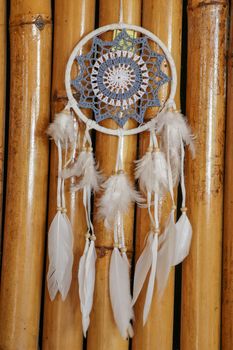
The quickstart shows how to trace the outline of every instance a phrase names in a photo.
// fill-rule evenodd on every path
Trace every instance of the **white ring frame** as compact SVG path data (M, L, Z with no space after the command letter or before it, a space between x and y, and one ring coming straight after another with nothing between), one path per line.
M118 135L124 136L137 134L147 130L151 127L153 121L156 117L144 124L132 129L121 129L123 128L114 129L106 128L101 126L94 120L87 118L77 105L77 102L74 97L71 89L70 82L71 69L76 56L82 47L91 39L95 36L99 35L105 32L112 30L121 30L123 29L136 31L149 37L153 41L157 43L163 51L170 66L172 79L171 84L170 94L163 108L174 105L174 99L176 91L177 83L177 76L175 64L173 59L169 51L162 41L155 35L149 31L139 26L122 23L116 23L101 27L93 31L88 34L76 45L71 54L67 63L65 75L65 85L68 98L69 102L67 107L72 108L78 116L90 129L94 129L100 132L111 135L120 136Z

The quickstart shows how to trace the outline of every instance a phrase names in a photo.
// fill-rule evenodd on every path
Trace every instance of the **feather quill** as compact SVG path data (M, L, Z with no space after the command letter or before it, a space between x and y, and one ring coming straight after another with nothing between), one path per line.
M69 221L65 214L58 211L52 222L49 230L48 239L48 244L49 266L47 277L48 290L51 300L54 300L58 291L62 294L62 300L65 300L70 287L72 276L73 254L73 240L72 229Z
M110 265L109 282L110 297L114 318L120 332L121 336L125 339L133 336L133 331L132 326L130 322L133 317L132 303L131 299L129 281L129 266L127 261L121 255L118 248L114 247L111 257Z

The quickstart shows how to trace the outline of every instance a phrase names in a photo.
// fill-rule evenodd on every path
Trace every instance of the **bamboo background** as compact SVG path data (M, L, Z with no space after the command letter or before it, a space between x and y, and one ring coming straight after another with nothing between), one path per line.
M108 272L112 241L101 223L97 222L95 207L93 212L96 235L97 256L95 294L90 326L87 339L83 340L76 273L79 259L83 250L86 225L81 196L70 193L68 183L66 189L67 210L74 229L74 265L71 289L64 303L58 295L54 302L50 302L45 281L47 266L47 229L55 210L56 176L56 150L53 145L49 146L45 131L55 112L62 110L67 101L64 84L65 66L74 45L86 34L99 26L115 22L119 20L120 0L0 0L0 237L1 259L0 310L0 350L180 350L233 350L233 237L232 233L233 191L232 173L233 169L233 2L222 0L215 1L209 0L123 0L124 22L143 26L161 38L173 55L177 67L178 81L176 103L186 114L196 136L196 158L193 162L187 156L186 175L189 214L193 227L193 238L190 254L183 264L171 271L168 286L159 304L155 293L147 325L142 328L142 313L145 290L136 304L135 337L128 342L121 338L113 320L108 291ZM131 209L126 218L126 241L129 257L134 264L142 248L149 223L144 209ZM95 151L97 160L106 175L111 174L115 163L116 139L97 132L95 136ZM124 160L128 174L133 175L132 163L146 148L148 139L145 133L139 136L127 137L124 144ZM105 121L107 127L112 126L112 121ZM131 120L127 127L133 127Z

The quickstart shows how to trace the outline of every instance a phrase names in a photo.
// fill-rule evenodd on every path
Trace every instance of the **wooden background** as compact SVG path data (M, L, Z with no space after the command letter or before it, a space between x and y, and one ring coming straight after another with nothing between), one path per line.
M161 38L173 55L178 70L178 87L176 103L187 115L196 137L196 161L187 160L186 174L189 214L193 227L193 237L190 255L182 265L171 271L168 285L160 304L155 293L148 322L142 328L142 313L145 290L136 305L135 337L130 341L122 340L113 320L108 291L108 272L112 243L102 224L94 221L97 237L97 271L94 303L87 340L83 339L76 277L78 262L84 246L85 218L81 195L70 194L67 184L66 193L68 211L74 230L74 259L73 280L70 292L65 302L58 296L54 302L50 302L45 281L47 260L46 256L47 228L55 211L56 175L56 150L53 145L49 146L45 131L55 112L60 111L66 103L64 76L66 62L73 47L84 35L99 26L119 21L119 0L0 0L0 219L1 273L0 296L0 350L180 350L233 350L233 344L233 112L233 4L226 0L165 0L123 0L124 22L143 26ZM149 224L145 209L131 209L126 220L126 241L132 265L140 253ZM117 145L115 138L97 133L95 140L96 157L106 175L111 174L114 164ZM145 151L149 136L145 133L138 137L133 135L125 140L124 159L128 173L132 175L132 162L137 156ZM111 126L112 121L105 121L107 126ZM164 220L168 211L165 204Z

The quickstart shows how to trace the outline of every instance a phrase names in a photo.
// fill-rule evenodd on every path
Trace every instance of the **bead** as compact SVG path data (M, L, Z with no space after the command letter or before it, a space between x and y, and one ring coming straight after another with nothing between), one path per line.
M186 207L182 207L181 210L181 212L187 212L188 208Z
M126 253L127 252L127 248L126 247L122 247L121 250L122 253Z

